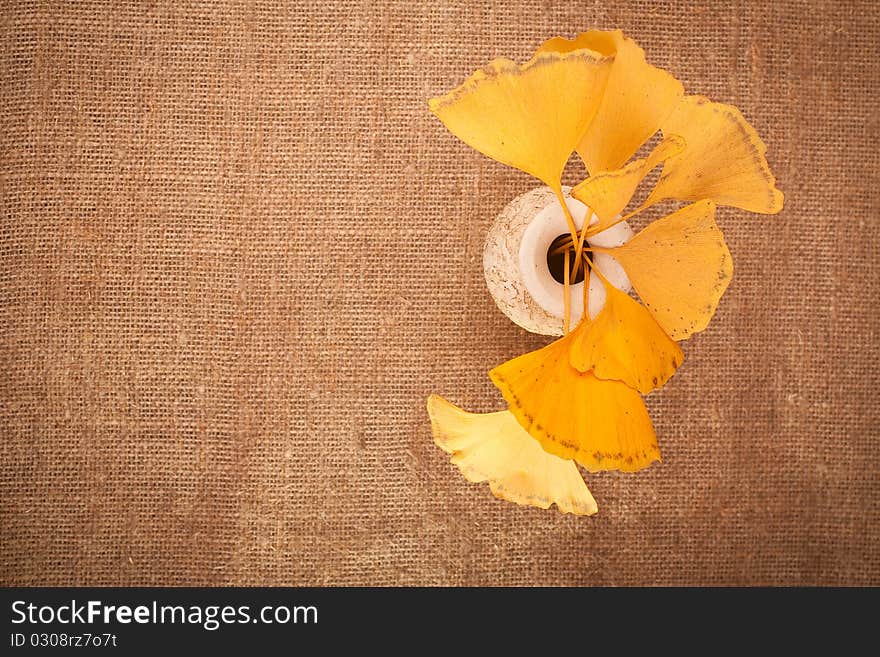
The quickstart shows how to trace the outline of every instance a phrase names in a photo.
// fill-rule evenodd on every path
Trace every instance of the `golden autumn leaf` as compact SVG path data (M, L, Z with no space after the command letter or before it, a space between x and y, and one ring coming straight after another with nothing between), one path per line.
M602 96L612 61L590 50L581 49L566 53L545 53L537 55L522 67L507 59L497 59L475 73L458 88L445 95L428 101L430 109L457 137L483 154L535 176L556 191L560 189L562 172L570 156L593 119Z
M683 152L665 163L661 177L645 203L646 207L663 199L689 200L694 201L709 199L720 205L731 206L758 213L774 214L783 208L783 194L778 189L765 157L766 147L754 129L735 107L711 101L701 96L686 96L661 126L664 133L682 136L686 144Z
M474 482L488 482L492 493L499 498L520 504L546 509L555 504L560 511L580 515L594 515L599 508L573 461L560 458L543 450L538 442L531 437L508 411L480 414L466 412L437 395L430 395L427 404L435 443L452 456L451 460L468 480Z
M733 273L732 259L721 232L714 220L715 203L706 200L692 204L650 224L622 246L599 250L612 255L624 268L635 290L663 330L674 340L682 340L706 327L714 313L721 297L729 284Z
M615 57L601 103L594 119L576 149L590 173L615 170L623 166L660 127L662 122L670 113L683 94L683 86L671 74L647 63L643 49L619 30L609 31L593 30L579 34L573 41L558 37L545 42L538 50L538 54L550 52L563 53L584 48Z
M570 362L580 372L592 372L597 378L621 381L645 394L664 385L682 362L684 357L680 348L665 332L645 307L604 280L606 299L603 309L593 321L582 321L572 335Z
M600 232L610 226L630 201L640 183L649 172L667 160L681 153L685 147L684 139L675 135L669 135L654 148L648 157L634 160L620 169L598 173L586 179L571 190L571 196L587 205L599 217L599 223L590 226L589 232L594 234Z

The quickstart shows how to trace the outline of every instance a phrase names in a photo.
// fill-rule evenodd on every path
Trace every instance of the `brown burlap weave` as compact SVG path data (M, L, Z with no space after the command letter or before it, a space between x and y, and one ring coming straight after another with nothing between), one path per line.
M451 2L406 3L8 2L2 10L2 170L2 584L404 584L880 584L878 261L880 14L876 2ZM482 278L481 243L493 217L512 197L537 185L530 177L489 160L457 141L427 112L426 98L449 89L494 56L524 60L543 39L591 27L621 27L691 91L737 105L761 133L787 203L781 215L765 217L725 208L719 214L737 269L710 329L687 342L685 365L664 389L648 398L665 462L637 475L603 474L586 478L601 507L595 518L576 518L496 501L485 486L468 484L431 440L424 404L431 391L478 412L503 407L486 370L545 341L512 325L494 306Z

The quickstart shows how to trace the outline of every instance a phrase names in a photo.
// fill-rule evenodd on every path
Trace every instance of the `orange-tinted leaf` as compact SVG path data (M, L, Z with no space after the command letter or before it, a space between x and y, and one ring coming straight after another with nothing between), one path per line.
M545 347L514 359L492 370L490 376L503 395L517 421L548 451L566 459L573 459L591 471L610 470L636 471L661 458L655 434L645 406L638 392L621 382L597 379L592 373L581 373L570 364L572 333Z

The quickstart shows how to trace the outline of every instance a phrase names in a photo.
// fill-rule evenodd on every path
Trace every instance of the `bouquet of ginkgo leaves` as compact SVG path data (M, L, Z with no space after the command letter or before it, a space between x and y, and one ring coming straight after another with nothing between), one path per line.
M589 31L572 40L553 38L542 45L532 59L522 66L505 59L494 60L453 91L430 101L430 108L452 133L485 155L535 176L554 191L568 222L570 239L559 247L566 255L564 336L545 347L502 364L489 373L509 409L487 414L467 413L435 394L427 400L435 440L470 481L487 481L494 495L514 502L579 514L594 514L598 507L577 469L637 471L661 459L657 439L642 396L665 385L684 359L678 343L707 326L733 274L732 258L714 218L716 203L770 215L782 209L783 197L768 166L762 141L737 108L684 93L682 84L669 73L647 63L643 50L619 31ZM593 245L590 239L659 202L690 202L650 224L623 244L612 248ZM582 266L600 279L606 302L593 319L587 312L571 327L568 286ZM578 228L563 197L562 172L574 150L584 162L588 176L571 190L571 196L586 205L597 219ZM616 287L594 259L603 253L624 269L641 303ZM655 168L663 165L659 180L641 204L628 208L640 182ZM631 159L659 131L662 137L644 158Z

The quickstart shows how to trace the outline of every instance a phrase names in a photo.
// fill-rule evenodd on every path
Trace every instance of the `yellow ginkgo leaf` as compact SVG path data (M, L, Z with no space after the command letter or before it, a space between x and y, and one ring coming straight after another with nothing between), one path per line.
M592 322L582 321L573 334L569 361L580 372L592 371L597 378L621 381L645 394L664 385L684 359L680 348L663 330L648 310L629 296L603 280L606 293L606 300L602 310Z
M671 74L647 63L644 52L635 42L624 36L620 30L608 31L593 30L581 34L572 40L557 37L546 42L539 48L538 53L554 52L562 53L585 48L607 55L614 55L614 61L602 101L595 119L579 143L577 150L590 173L615 170L624 165L659 128L683 94L683 86Z
M605 88L611 61L592 51L580 49L566 54L546 53L538 55L521 67L506 59L498 59L475 73L458 88L444 96L429 101L430 110L461 140L489 157L534 175L556 191L560 189L562 170L593 118Z
M721 232L714 220L715 203L705 200L687 206L650 224L625 244L615 248L596 250L610 254L622 265L638 295L665 332L674 340L681 340L706 328L716 309L719 301L730 282L733 272L732 259Z
M637 471L660 459L656 436L643 401L638 392L621 382L597 379L591 372L580 372L570 364L572 333L545 347L518 357L497 367L490 372L490 377L502 393L517 421L548 451L566 459L573 459L591 471L608 470Z
M635 160L620 169L598 173L589 177L571 190L571 196L587 205L599 219L599 223L590 226L590 233L596 233L606 229L629 203L639 184L649 172L662 163L682 152L685 146L684 140L676 135L669 135L654 148L648 157Z
M440 448L452 455L451 460L468 480L474 482L488 482L492 493L499 498L520 504L546 509L555 503L560 511L580 515L594 515L599 508L573 461L560 458L545 451L519 424L510 412L506 411L484 414L469 413L436 395L430 395L427 404L435 442Z
M701 96L689 96L682 99L662 126L663 134L675 134L684 138L686 146L683 152L665 163L661 177L646 202L646 206L664 199L691 200L709 199L720 205L734 206L752 212L771 214L779 212L783 206L783 194L778 189L765 157L766 147L754 129L735 107L711 101Z

